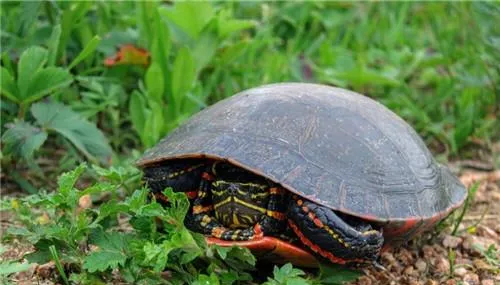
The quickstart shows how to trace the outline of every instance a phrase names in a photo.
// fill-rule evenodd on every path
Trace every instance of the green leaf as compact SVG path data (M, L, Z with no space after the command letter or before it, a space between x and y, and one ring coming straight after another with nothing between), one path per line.
M53 27L51 36L48 42L48 60L47 65L50 66L55 66L57 58L58 52L58 48L61 35L61 25L59 24Z
M151 147L157 143L161 138L164 135L163 130L165 127L165 121L163 115L163 109L161 105L153 103L151 103L150 106L152 110L147 117L144 126L144 138L146 147Z
M210 276L209 276L202 274L198 275L198 280L195 281L191 284L196 285L220 285L220 283L219 279L215 273L211 273Z
M21 262L14 262L4 261L0 263L0 276L6 276L11 274L28 270L31 266L33 264L31 264L27 262L19 263Z
M162 70L160 65L156 62L152 62L146 73L145 77L145 81L147 89L148 94L151 99L156 102L162 102L163 95L164 91L164 78Z
M38 1L26 1L21 3L22 12L17 20L20 22L21 30L20 32L22 36L26 36L32 26L36 21L38 16L40 6L42 3Z
M26 122L21 121L12 124L8 124L9 127L2 137L2 143L4 146L3 152L7 153L11 153L19 157L22 157L27 160L30 160L33 156L34 151L38 150L47 138L47 133L41 129L37 128Z
M171 47L170 33L164 22L161 18L159 14L158 9L155 9L152 14L153 19L152 20L154 32L154 36L152 44L150 48L152 61L158 63L162 71L163 81L164 88L169 85L169 55Z
M146 103L141 93L136 90L134 90L131 95L129 105L129 109L130 117L133 126L141 138L141 140L145 145L145 137L149 134L145 132L145 125L147 117L151 116L149 110L147 110Z
M72 143L79 150L90 159L94 160L98 157L105 161L111 156L112 151L104 134L93 124L81 117L69 107L57 102L51 102L49 103L37 103L32 105L31 112L40 125L47 129L55 131L62 135Z
M194 62L190 52L188 48L184 46L179 52L175 60L173 69L172 80L172 90L174 102L169 102L175 105L176 110L176 114L179 114L184 98L191 89L194 84L196 77Z
M15 83L14 79L8 70L2 66L0 68L1 85L0 86L1 94L3 95L12 101L18 103L20 102L18 86Z
M35 73L41 69L45 63L47 59L47 50L41 47L36 46L32 46L24 51L21 55L18 66L18 72L17 85L20 92L20 98L21 100L26 97L26 92Z
M362 275L362 272L344 267L339 265L333 264L320 263L320 279L322 284L343 284L347 282L351 282L354 281Z
M95 51L101 40L101 38L97 35L96 35L88 42L84 48L73 61L69 64L68 69L71 69L79 63L87 58L91 53Z
M87 166L84 162L77 167L71 171L63 173L63 174L59 176L58 181L58 191L65 196L68 196L69 192L71 192L72 191L75 184L83 172L87 169Z
M119 232L105 232L100 229L92 233L90 237L89 243L97 246L98 250L93 252L84 258L83 268L90 272L103 271L110 269L115 269L120 266L124 266L127 259L127 245L130 239L130 236Z
M217 18L218 22L218 30L220 38L225 38L232 33L246 29L256 26L257 22L253 20L246 20L234 19L228 10L224 10L219 12L219 14Z
M292 264L288 263L279 268L280 267L275 266L273 272L273 278L268 278L268 281L263 284L268 285L286 285L290 284L303 285L312 284L308 280L301 277L306 274L300 269L293 268Z
M176 2L172 9L164 10L162 11L169 19L173 23L194 39L196 39L201 31L205 26L214 16L214 11L211 4L207 2Z
M207 65L212 59L215 54L218 45L218 41L216 27L216 22L212 21L202 32L200 37L197 41L192 51L192 56L196 65L196 71L197 73Z
M23 98L23 103L30 103L38 100L47 95L56 89L61 88L67 86L72 83L73 80L72 77L67 70L57 67L49 67L36 72L33 76L30 82L27 90Z

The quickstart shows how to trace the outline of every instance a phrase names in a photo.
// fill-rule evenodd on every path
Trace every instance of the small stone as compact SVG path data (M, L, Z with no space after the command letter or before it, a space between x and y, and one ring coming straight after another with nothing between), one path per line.
M413 275L415 271L413 267L414 266L409 265L411 266L408 266L404 269L403 274L408 275Z
M392 264L396 263L396 259L394 257L392 253L388 252L384 252L381 257L382 259L383 260L388 263L392 265Z
M489 279L485 279L481 281L481 285L495 285L493 280Z
M442 243L444 247L449 248L457 248L462 242L462 238L450 235L448 235L444 238Z
M424 257L427 259L428 259L434 256L435 255L435 251L432 247L428 245L424 245L422 249Z
M450 266L449 262L446 258L442 257L437 257L434 265L435 267L436 272L444 274L449 272L450 268Z
M411 285L421 285L423 284L419 281L417 280L413 280L413 279L409 281L408 284Z
M411 252L404 248L401 248L398 255L398 259L405 264L412 264L413 262L413 257L411 253Z
M479 277L477 274L473 273L467 273L463 278L464 283L466 283L470 285L478 285L480 284Z
M362 285L372 285L372 280L367 276L363 276L359 278L358 277L357 284Z
M429 279L429 281L428 279L424 285L438 285L438 282L434 280Z
M461 277L465 276L466 273L467 275L467 270L465 268L461 267L458 268L457 267L454 271L454 274L457 276Z
M416 269L420 272L425 272L427 268L427 264L424 260L420 259L419 258L415 264Z
M480 259L474 259L473 262L473 266L477 269L483 271L487 271L492 269L492 266L485 262L484 260Z
M456 285L456 281L454 279L450 279L445 282L441 284L450 285Z

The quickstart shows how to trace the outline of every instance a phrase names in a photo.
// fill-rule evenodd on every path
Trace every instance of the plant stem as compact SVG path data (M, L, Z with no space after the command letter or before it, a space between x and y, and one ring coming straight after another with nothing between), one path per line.
M54 245L50 245L49 249L54 260L56 266L65 284L68 285L70 284L68 280L65 272L57 253L57 251Z

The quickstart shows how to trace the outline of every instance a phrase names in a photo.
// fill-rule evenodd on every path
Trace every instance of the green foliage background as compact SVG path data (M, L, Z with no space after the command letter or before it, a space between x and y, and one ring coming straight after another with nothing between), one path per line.
M497 115L500 83L500 5L494 2L428 3L274 2L101 2L38 1L36 2L1 2L1 143L2 184L9 189L19 188L36 195L43 188L55 188L55 177L85 161L107 166L124 167L121 171L103 170L86 177L90 182L114 172L114 186L95 186L113 188L113 198L106 203L119 206L138 186L135 170L125 171L141 153L199 110L245 89L268 83L290 81L323 83L351 89L376 99L395 111L414 127L440 159L474 157L471 147L477 140L488 149L499 136ZM104 65L105 58L113 57L119 48L130 44L146 50L150 55L148 65L124 64L109 67ZM108 235L110 239L121 240L128 237L104 232L90 232L93 225L97 231L106 219L98 219L103 207L95 213L97 221L66 221L61 224L62 230L83 227L75 240L85 241ZM134 268L120 249L113 248L107 253L117 261L113 264L83 263L82 272L104 272L112 268ZM143 264L153 267L155 272L166 263L154 254L156 244L140 254ZM76 206L42 198L41 209L50 204L54 211L74 211ZM200 273L200 283L218 280L216 271ZM268 284L287 284L278 270ZM101 275L82 275L80 282L93 282L94 278L105 280ZM283 272L294 272L291 277L301 279L301 273L287 267ZM79 248L77 244L63 244L61 251ZM39 240L31 240L35 244L49 237L40 232ZM118 207L113 215L131 210ZM63 241L67 236L51 237ZM47 244L41 247L49 255ZM202 251L196 251L196 256L203 256ZM9 201L7 209L15 209ZM227 272L239 272L226 267ZM80 264L82 259L69 263Z

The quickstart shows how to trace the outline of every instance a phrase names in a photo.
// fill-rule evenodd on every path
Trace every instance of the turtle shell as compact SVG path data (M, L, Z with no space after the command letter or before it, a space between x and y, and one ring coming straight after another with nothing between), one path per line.
M402 230L427 221L427 225L440 219L462 203L466 195L466 189L447 168L437 163L417 133L403 120L381 104L367 97L347 90L321 85L297 83L284 83L268 85L244 91L202 110L148 151L138 163L142 167L178 158L208 158L224 160L263 176L306 198L335 210L375 222L398 224L393 230Z

